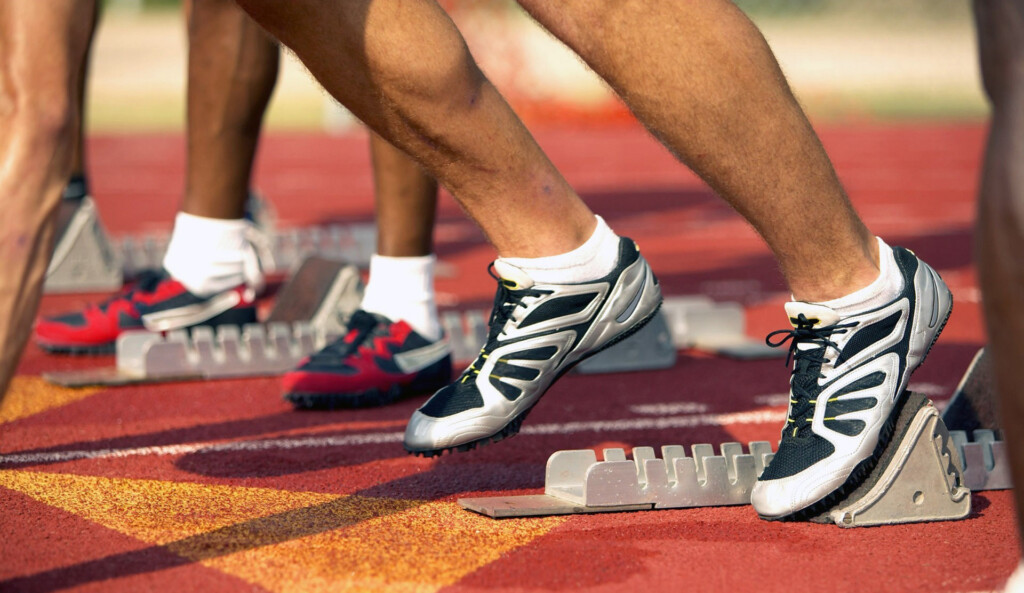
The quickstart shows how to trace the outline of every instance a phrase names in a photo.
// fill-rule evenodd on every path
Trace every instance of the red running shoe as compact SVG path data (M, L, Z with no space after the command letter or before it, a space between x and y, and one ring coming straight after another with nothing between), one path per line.
M431 393L448 383L451 379L452 367L450 348L447 340L430 341L417 333L404 321L393 322L382 316L359 310L352 315L348 325L348 333L305 360L298 367L283 376L284 398L301 409L325 409L367 407L385 405L413 395Z
M125 330L146 329L152 331L166 331L202 325L214 326L228 324L239 325L256 322L255 291L243 285L208 297L198 297L162 270L143 274L133 286L102 303L86 307L84 311L40 319L35 326L36 343L43 349L55 353L86 354L102 354L114 352L117 337Z

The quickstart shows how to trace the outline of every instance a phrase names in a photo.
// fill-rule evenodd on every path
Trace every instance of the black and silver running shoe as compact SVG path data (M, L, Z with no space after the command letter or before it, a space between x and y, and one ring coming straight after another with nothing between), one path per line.
M632 239L621 238L617 266L607 276L591 282L568 284L536 284L524 271L499 260L493 264L498 287L490 320L487 341L475 361L451 384L441 389L412 415L405 434L404 444L409 453L431 456L453 449L466 450L516 434L525 416L557 378L577 363L637 331L655 315L661 303L660 286Z
M841 317L830 307L802 302L787 302L785 308L794 329L774 332L767 337L769 345L780 346L790 339L790 355L794 361L788 415L777 454L756 482L751 495L751 504L763 519L799 518L816 514L842 499L868 476L891 437L911 373L920 365L944 327L952 308L952 294L937 273L908 250L893 246L893 255L905 285L900 295L891 302L874 310Z

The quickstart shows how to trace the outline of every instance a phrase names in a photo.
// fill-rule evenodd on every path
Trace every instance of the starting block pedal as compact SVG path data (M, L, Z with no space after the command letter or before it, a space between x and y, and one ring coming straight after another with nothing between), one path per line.
M950 431L974 431L978 429L998 430L998 416L997 401L990 358L983 347L976 353L942 414L942 419Z
M665 298L661 310L666 319L675 348L692 348L707 351L715 354L744 360L785 357L786 353L784 349L771 348L762 341L751 338L746 333L746 322L744 310L741 304L733 302L717 302L705 296L678 296Z
M965 485L973 491L1012 489L1013 484L1005 441L997 440L995 431L984 429L977 429L972 432L973 440L968 440L967 432L950 430L950 435L958 451L963 464L963 476Z
M660 459L649 446L633 448L633 460L628 460L623 449L605 449L603 461L598 461L593 450L558 451L548 459L544 495L500 497L462 498L458 502L463 508L495 518L539 516L749 504L750 493L756 479L773 458L769 442L753 442L745 453L739 443L722 443L717 456L710 444L693 445L689 458L682 446L662 446ZM825 514L831 522L846 527L964 518L970 511L970 491L961 485L957 452L935 409L925 397L910 393L892 442L879 463L860 488Z
M839 503L814 520L831 522L842 527L856 527L962 519L970 513L971 504L970 489L964 485L961 461L957 449L936 408L923 395L910 393L898 420L893 439L883 453L875 469L860 486Z
M44 293L108 292L120 289L123 282L121 258L112 245L101 223L95 203L90 197L81 198L78 206L68 220L63 224L47 269L44 284Z
M331 339L342 334L349 316L359 305L362 289L359 272L354 266L321 258L309 258L282 289L280 296L266 323L239 326L199 327L165 333L138 331L126 332L118 338L116 345L116 366L111 368L43 373L43 379L67 387L79 387L95 385L118 385L185 380L250 377L280 374L293 368L305 357L321 348Z

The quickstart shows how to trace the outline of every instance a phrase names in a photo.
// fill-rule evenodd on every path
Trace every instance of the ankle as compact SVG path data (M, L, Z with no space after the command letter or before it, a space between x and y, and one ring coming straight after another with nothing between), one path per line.
M619 238L601 217L595 216L597 225L590 237L580 246L569 252L553 256L534 258L498 258L503 262L523 271L536 283L565 284L592 281L609 274L617 263L619 248Z
M841 315L845 315L882 306L896 298L903 289L903 279L897 265L891 248L880 238L876 238L875 247L878 254L876 260L877 267L864 266L856 271L852 271L846 282L834 286L823 293L837 295L830 298L807 299L803 298L799 300L828 306Z

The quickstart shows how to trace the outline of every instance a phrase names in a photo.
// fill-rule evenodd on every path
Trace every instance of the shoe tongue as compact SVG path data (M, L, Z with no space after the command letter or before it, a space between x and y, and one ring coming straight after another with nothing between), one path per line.
M514 290L518 290L531 288L535 283L525 271L498 258L494 263L494 270L504 282L515 284L507 287Z
M817 328L829 326L838 323L840 319L839 314L834 310L826 306L804 302L797 301L785 302L785 309L793 328L797 327L797 321L801 313L807 319L814 322L813 327Z

